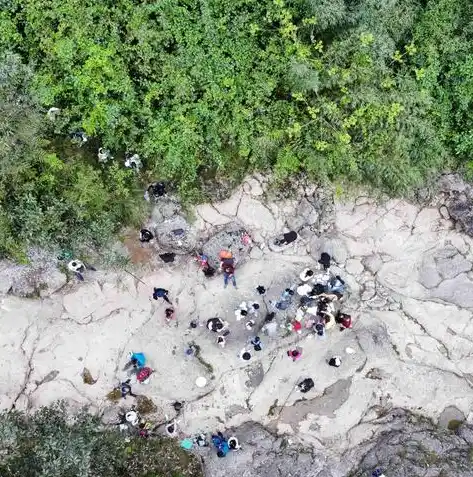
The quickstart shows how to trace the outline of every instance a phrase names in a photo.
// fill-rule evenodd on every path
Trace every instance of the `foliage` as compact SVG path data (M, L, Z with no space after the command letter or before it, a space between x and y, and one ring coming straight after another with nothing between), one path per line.
M16 55L9 54L0 59L0 236L0 254L21 257L23 245L38 244L46 248L53 246L77 246L78 242L93 245L101 245L109 239L118 225L133 220L134 207L130 205L132 197L129 186L132 182L132 173L118 168L115 164L104 172L83 161L78 161L73 157L60 157L56 154L48 151L48 143L43 138L43 120L33 99L28 93L28 84L32 76L32 70L24 66Z
M0 414L0 476L5 477L90 477L96 476L107 477L144 477L152 475L180 475L184 477L201 477L200 466L196 458L179 448L175 440L167 439L152 439L132 438L130 442L125 442L124 436L117 431L102 428L99 420L85 412L68 416L66 407L60 404L47 408L43 408L28 416L19 412L4 412Z
M251 169L272 169L281 182L301 172L318 181L365 183L394 194L406 193L446 167L460 166L473 177L473 121L470 113L473 94L472 15L468 0L169 0L140 2L133 0L5 0L0 17L0 51L16 61L15 89L2 94L28 98L24 104L7 100L4 107L15 112L8 136L21 142L4 183L13 183L20 191L11 207L0 209L0 233L4 251L13 255L19 241L67 241L72 227L83 242L96 242L136 216L132 203L137 185L134 177L122 168L123 151L138 152L145 161L147 178L169 179L177 185L181 197L189 202L200 199L203 182L239 181ZM85 155L58 146L58 140L78 128L97 138L97 143L113 150L117 162L101 170ZM44 129L39 111L54 106L61 108L61 119L52 128Z

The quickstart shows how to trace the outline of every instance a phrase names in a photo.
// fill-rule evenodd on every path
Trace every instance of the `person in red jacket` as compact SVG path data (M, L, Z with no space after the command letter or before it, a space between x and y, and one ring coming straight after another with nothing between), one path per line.
M340 331L344 331L343 330L352 328L352 319L350 315L344 313L338 312L338 313L335 318L335 322L340 325Z
M234 270L234 266L230 264L223 264L223 268L222 266L224 277L224 288L226 288L228 284L228 281L231 280L234 287L237 288L236 279L235 280Z

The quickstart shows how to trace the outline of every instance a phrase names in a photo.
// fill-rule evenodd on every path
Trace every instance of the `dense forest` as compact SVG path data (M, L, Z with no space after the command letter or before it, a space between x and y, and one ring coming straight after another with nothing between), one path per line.
M314 180L364 184L395 194L403 194L422 184L443 168L459 168L467 177L473 174L473 114L473 3L468 0L1 0L0 23L0 168L0 254L21 260L26 246L77 246L78 242L100 246L120 227L140 220L143 186L150 179L170 180L183 201L204 200L201 183L223 177L236 183L250 170L271 170L279 182L303 172ZM145 163L140 175L122 166L125 152L138 153ZM101 146L110 150L115 159L104 165L97 163L96 150ZM91 139L81 148L70 141L70 134L81 130ZM46 117L51 107L61 110L53 122Z

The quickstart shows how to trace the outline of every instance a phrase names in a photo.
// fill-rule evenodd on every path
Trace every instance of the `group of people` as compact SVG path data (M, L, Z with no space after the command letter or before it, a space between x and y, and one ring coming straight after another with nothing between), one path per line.
M123 369L126 373L128 378L120 383L120 388L121 396L124 400L128 396L137 397L132 391L131 384L132 378L133 376L138 384L147 384L153 371L153 369L146 365L146 358L144 354L140 352L140 353L131 352L128 356L129 360L125 365Z
M221 432L216 433L218 434L212 435L211 439L214 446L217 450L217 457L224 457L231 451L236 451L241 449L238 439L234 435L227 439Z

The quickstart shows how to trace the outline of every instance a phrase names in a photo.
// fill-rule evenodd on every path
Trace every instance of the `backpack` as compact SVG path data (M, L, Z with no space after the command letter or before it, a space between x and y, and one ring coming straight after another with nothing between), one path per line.
M142 383L144 381L149 378L152 373L153 372L151 368L147 367L143 367L145 368L140 369L136 376L138 382Z
M233 256L231 251L227 250L221 250L219 254L219 258L222 260L227 259L232 259Z

